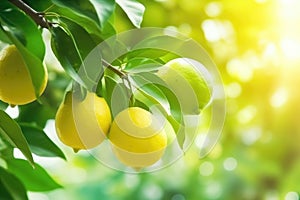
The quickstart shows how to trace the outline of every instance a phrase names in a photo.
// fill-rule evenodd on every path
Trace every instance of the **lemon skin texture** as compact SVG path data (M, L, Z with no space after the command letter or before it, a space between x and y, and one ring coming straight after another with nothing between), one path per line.
M155 163L163 156L168 140L164 125L156 119L154 115L147 111L141 108L137 107L130 107L120 112L115 118L110 129L109 138L111 142L114 152L119 160L124 164L133 168L138 169L146 167L151 165Z
M83 149L89 149L93 148L102 143L105 138L109 130L111 123L111 116L109 107L107 103L104 98L98 96L94 93L88 92L84 100L82 101L75 99L70 91L66 95L64 100L61 104L57 112L55 120L56 130L59 139L66 145L72 147L76 151Z
M17 48L13 45L9 45L2 50L0 54L0 100L7 103L11 105L22 105L27 104L36 100L37 99L32 81L30 74L22 57ZM44 70L45 74L42 86L39 92L39 97L43 93L46 87L48 78L48 74L45 65Z
M187 59L182 58L178 58L170 61L158 70L157 74L167 85L171 89L178 99L180 103L183 114L190 115L196 115L200 114L201 110L209 104L211 100L211 91L208 84L203 76L198 71Z

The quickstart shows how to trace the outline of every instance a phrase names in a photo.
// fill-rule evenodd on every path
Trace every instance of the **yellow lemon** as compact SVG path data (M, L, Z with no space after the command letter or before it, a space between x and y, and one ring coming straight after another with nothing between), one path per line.
M23 105L35 101L37 97L36 98L34 87L31 78L30 74L22 57L17 48L13 45L9 45L1 51L0 56L0 100L1 100L12 105ZM44 65L45 75L42 86L39 92L39 96L43 93L46 87L48 78L47 70Z
M158 70L157 75L163 80L164 80L168 87L171 89L178 99L180 103L181 107L183 113L189 115L198 115L205 106L208 105L211 99L211 91L207 82L204 77L204 75L201 70L204 70L204 67L199 63L192 62L190 59L181 58L177 58L170 61Z
M68 92L63 103L60 106L57 112L55 121L56 129L57 134L60 140L65 144L73 148L74 151L82 149L90 149L95 147L101 143L105 138L107 134L111 124L111 116L109 107L107 103L104 98L99 97L94 93L88 92L84 100L81 101L73 97L72 93Z
M117 158L124 164L137 169L149 166L155 163L163 156L165 149L167 145L167 136L165 130L165 124L154 115L147 111L141 108L137 107L130 107L118 113L113 122L109 134L109 138L112 144L112 146Z

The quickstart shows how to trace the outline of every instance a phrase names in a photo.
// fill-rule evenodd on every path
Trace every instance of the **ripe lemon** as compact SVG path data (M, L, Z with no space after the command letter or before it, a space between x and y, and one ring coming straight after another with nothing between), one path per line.
M183 113L189 115L198 115L205 106L208 105L211 99L211 92L208 84L204 78L203 74L198 71L200 70L196 68L200 63L195 64L194 61L192 64L191 60L183 58L178 58L170 61L158 70L157 74L168 86L174 93L178 99L180 103L181 107ZM201 64L201 68L204 69L202 65Z
M22 57L17 48L13 45L9 45L1 51L0 56L0 100L1 100L12 105L23 105L35 101L37 97L36 98L34 87L31 78L30 74ZM48 78L46 67L44 65L45 78L44 76L43 84L39 92L39 96L43 93L46 87Z
M111 116L109 107L107 103L104 98L99 97L94 93L88 92L84 100L81 101L73 97L72 92L67 92L64 102L62 102L57 112L55 120L56 130L58 136L61 141L65 144L71 147L76 151L82 149L90 149L100 144L105 138L108 132L109 128L111 124Z
M165 149L167 145L167 137L164 125L161 121L156 118L156 116L145 110L141 108L137 107L130 107L120 112L115 118L112 124L109 134L109 138L112 144L112 146L117 158L124 164L137 169L152 165L156 162L163 156Z

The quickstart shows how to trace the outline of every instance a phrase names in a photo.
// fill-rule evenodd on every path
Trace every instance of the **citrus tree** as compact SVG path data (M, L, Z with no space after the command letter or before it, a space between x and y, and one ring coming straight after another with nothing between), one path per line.
M0 3L0 37L2 50L0 60L0 157L2 162L0 169L0 199L27 199L27 191L48 191L62 187L34 160L32 154L39 156L66 158L61 149L51 140L43 130L48 119L55 119L58 138L75 152L94 148L106 141L111 141L112 151L121 164L132 168L137 171L157 163L164 155L170 142L175 142L180 149L185 149L188 124L184 117L188 115L198 116L211 101L212 93L207 81L195 67L193 61L179 57L189 57L184 52L177 49L192 47L190 41L151 29L133 34L118 35L115 20L126 16L133 27L140 28L145 8L138 0L77 0L73 1L57 0L25 0L5 0ZM65 71L59 72L55 66L45 65L46 42L44 32L51 35L51 50ZM13 118L4 111L8 107L18 106L19 114L17 118ZM16 159L13 152L16 147L21 151L25 159ZM196 59L198 55L192 54L191 58Z

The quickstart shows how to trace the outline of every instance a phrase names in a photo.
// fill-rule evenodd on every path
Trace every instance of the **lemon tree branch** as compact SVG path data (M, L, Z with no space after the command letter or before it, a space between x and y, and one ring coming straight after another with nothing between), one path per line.
M48 28L53 25L47 21L44 17L43 13L38 12L33 9L21 0L9 0L9 2L10 2L20 9L22 10L34 20L36 24L40 25L43 28Z

